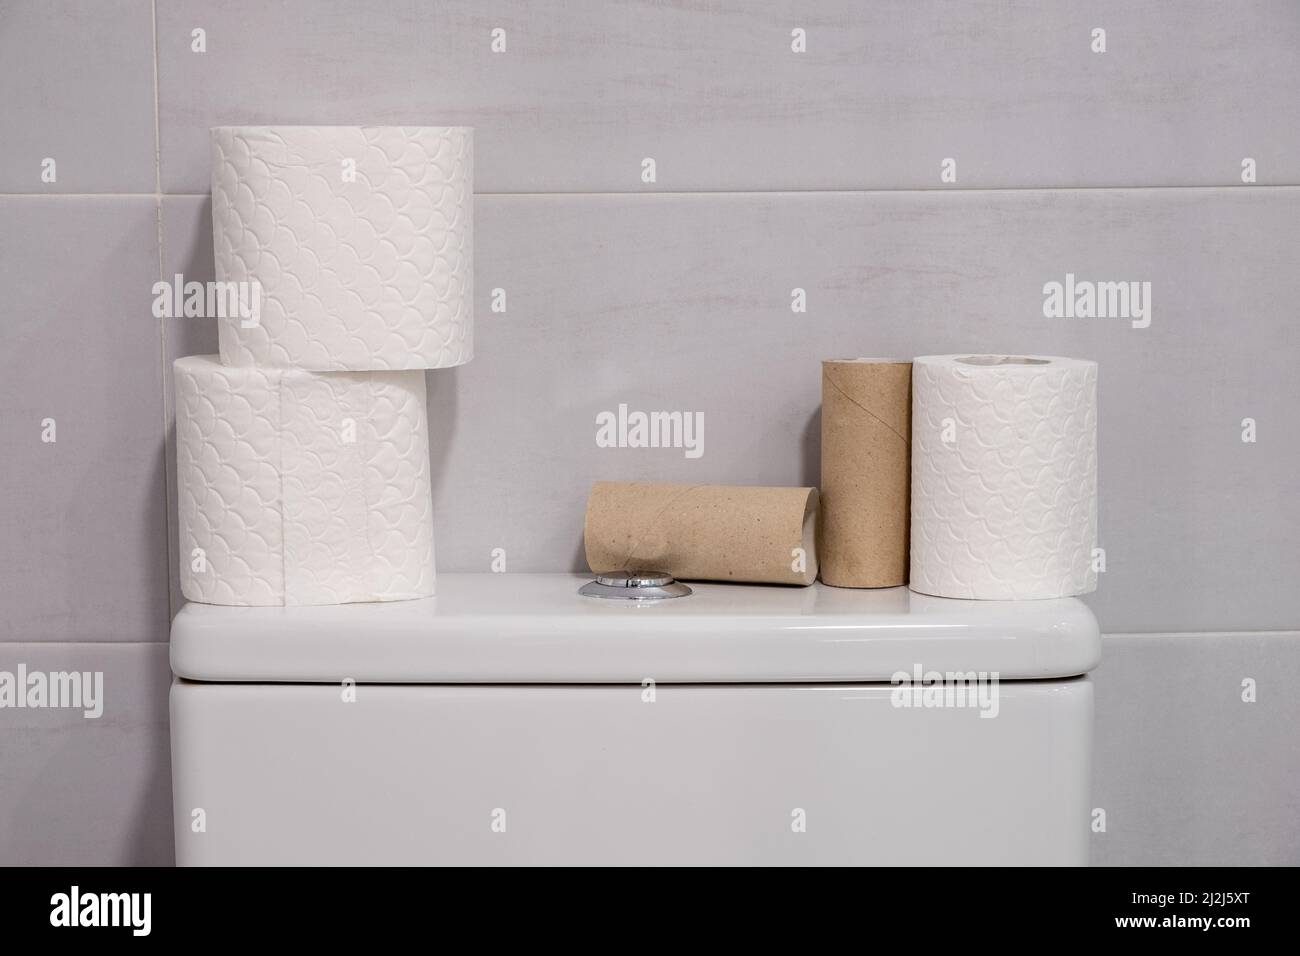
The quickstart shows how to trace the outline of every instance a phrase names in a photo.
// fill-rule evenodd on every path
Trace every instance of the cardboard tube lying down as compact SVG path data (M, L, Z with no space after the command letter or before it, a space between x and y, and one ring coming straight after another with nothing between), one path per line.
M681 579L780 584L811 585L817 577L816 527L819 497L816 488L701 485L634 482L596 482L589 496L584 533L587 562L594 573L618 570L661 570Z

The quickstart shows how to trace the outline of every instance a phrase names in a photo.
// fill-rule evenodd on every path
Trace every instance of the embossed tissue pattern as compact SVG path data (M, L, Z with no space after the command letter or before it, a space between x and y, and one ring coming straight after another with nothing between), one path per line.
M472 358L473 130L460 127L220 127L212 130L212 202L216 275L219 281L259 281L262 291L260 324L244 329L237 317L219 320L220 355L225 365L337 370L440 368L464 364ZM346 161L355 161L355 180L345 176Z
M192 356L175 362L181 584L185 597L199 602L236 605L325 604L429 597L435 589L426 399L422 372L329 373L224 367L211 356ZM200 547L206 567L196 571L192 551Z
M1013 600L1070 596L1095 591L1097 577L1092 565L1097 525L1096 364L1090 363L1040 370L962 367L927 364L918 358L914 372L911 586L918 591L945 597ZM946 418L955 424L955 441L947 445L942 439Z

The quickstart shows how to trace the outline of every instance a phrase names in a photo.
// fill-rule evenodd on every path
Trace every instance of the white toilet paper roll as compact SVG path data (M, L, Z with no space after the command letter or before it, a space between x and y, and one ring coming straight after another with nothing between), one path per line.
M215 356L191 356L175 361L177 473L181 586L187 599L205 603L237 605L303 605L395 600L430 596L434 591L432 512L425 384L422 372L326 373L222 366Z
M1096 362L1045 356L949 355L914 359L913 382L910 586L916 591L944 597L1001 600L1056 598L1090 592L1097 587L1093 559L1097 530Z
M217 280L251 284L236 288L258 307L256 316L234 315L219 319L220 354L224 364L339 370L439 368L464 364L472 358L472 284L473 129L464 127L221 127L211 130L213 236Z

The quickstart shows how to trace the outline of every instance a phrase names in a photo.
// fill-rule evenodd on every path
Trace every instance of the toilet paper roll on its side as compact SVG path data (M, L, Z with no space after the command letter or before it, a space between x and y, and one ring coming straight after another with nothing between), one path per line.
M220 352L224 365L336 370L443 368L467 363L472 357L473 268L473 129L464 127L275 127L219 127L211 130L211 189L216 279L240 297L218 320Z
M910 467L911 363L885 359L853 359L822 362L822 387L819 564L822 582L839 587L876 588L900 586L907 581Z
M1097 585L1092 555L1097 535L1097 364L1091 361L1043 356L948 355L916 358L913 366L912 516L910 586L915 590L940 597L1004 600L1056 598L1092 592Z
M587 561L593 573L620 570L661 570L681 579L810 585L817 577L816 529L819 492L814 488L701 485L632 482L597 482L592 488L587 507L584 536Z
M222 366L215 356L190 356L174 362L181 591L193 602L234 605L313 605L426 597L435 593L432 512L425 384L422 372L326 373Z

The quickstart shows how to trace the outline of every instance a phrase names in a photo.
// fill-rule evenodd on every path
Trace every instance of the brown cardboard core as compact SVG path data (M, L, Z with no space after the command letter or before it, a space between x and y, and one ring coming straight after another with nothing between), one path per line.
M818 530L819 564L822 581L836 587L877 588L906 584L908 548L912 365L906 362L848 360L822 362L822 386L820 507L822 524Z
M589 496L584 531L584 545L588 563L593 572L650 568L666 571L678 579L809 585L816 579L819 494L815 488L667 484L643 482L596 482Z
M1013 356L967 356L955 359L956 362L963 364L982 366L1011 365L1043 365L1050 364L1050 360Z

